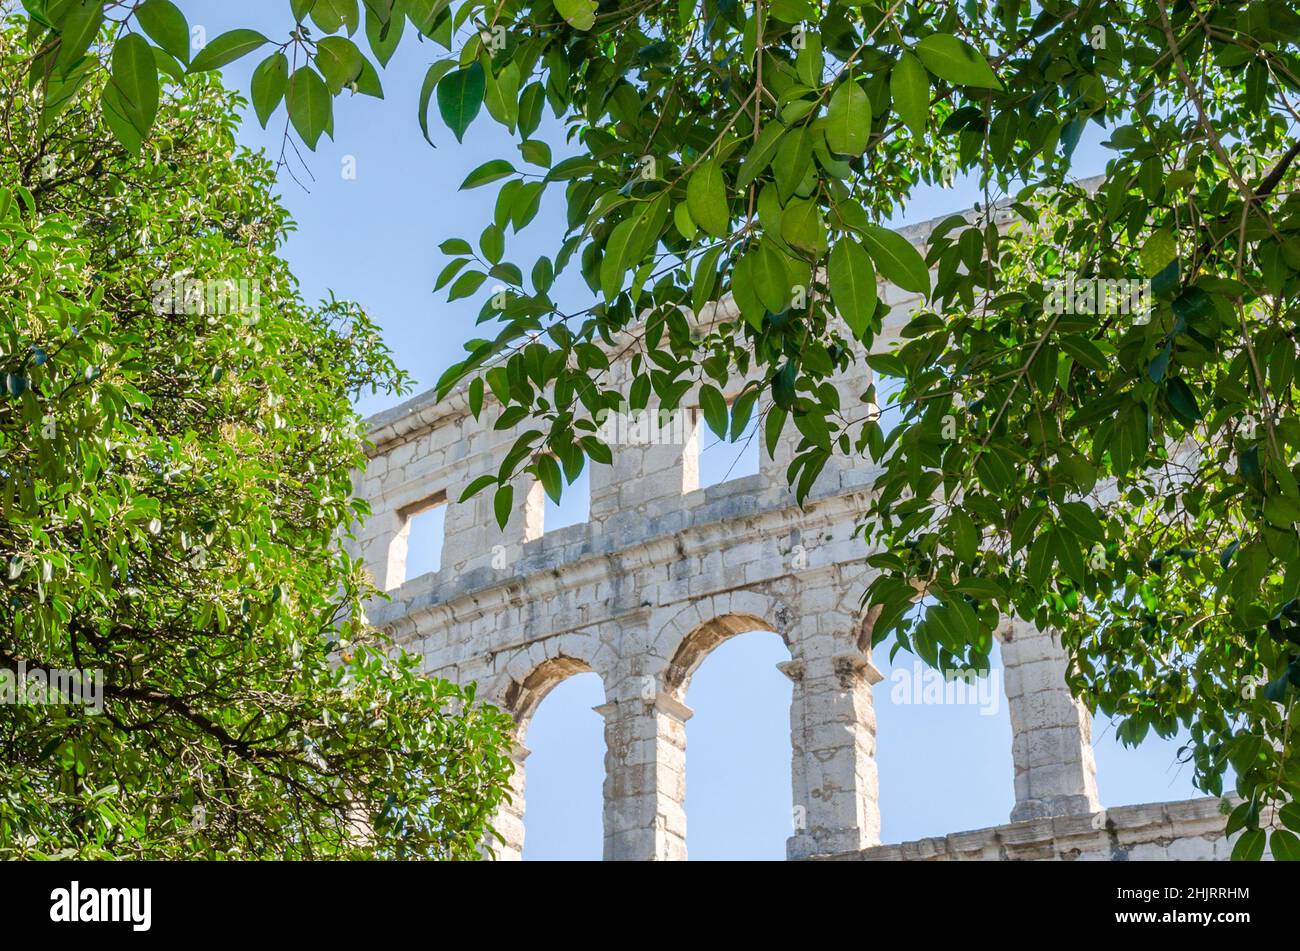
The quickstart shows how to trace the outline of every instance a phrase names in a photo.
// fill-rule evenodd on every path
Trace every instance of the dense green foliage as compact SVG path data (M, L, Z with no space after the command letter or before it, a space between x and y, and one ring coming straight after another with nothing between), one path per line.
M361 31L379 65L415 30L450 51L428 69L419 119L427 137L434 105L458 141L482 111L519 136L519 155L493 158L464 187L498 184L497 214L474 242L452 237L442 247L452 260L438 282L456 298L477 294L489 279L510 289L484 303L485 333L439 384L444 392L467 378L476 412L488 389L507 406L502 425L534 419L497 476L479 480L509 512L511 475L532 470L551 492L609 450L594 436L593 416L626 396L601 385L607 360L596 342L632 332L634 408L698 395L711 427L736 439L769 393L762 429L769 448L786 425L802 438L788 477L802 499L834 453L866 458L884 468L864 529L881 547L868 599L883 611L874 631L942 666L984 665L999 615L1012 612L1058 630L1076 662L1070 684L1093 708L1122 716L1125 741L1190 729L1189 760L1200 788L1218 794L1231 765L1242 802L1230 819L1239 857L1300 857L1300 534L1300 434L1296 379L1300 276L1300 198L1295 193L1300 115L1300 14L1286 0L1061 0L943 3L897 0L689 0L625 3L590 0L288 0L293 30L283 45L243 30L216 39L188 65L202 71L260 49L252 96L264 124L284 99L291 124L309 146L332 131L331 94L380 91L376 64L348 37ZM118 22L124 143L147 133L153 92L143 35L184 59L183 18L167 0L102 5ZM827 378L851 365L848 335L871 347L885 315L878 278L927 295L898 349L868 361L903 384L888 435L866 384L861 406L842 406ZM914 185L962 173L978 181L984 210L1006 197L1023 221L1004 230L980 215L943 222L922 257L879 225L904 206ZM99 3L26 0L48 26L43 64L54 98L74 79ZM527 226L547 189L564 189L569 229L549 256L520 266L507 258L507 232ZM1085 298L1054 308L1055 281L1138 282L1153 293L1149 313L1098 312ZM1109 159L1101 185L1089 192L1070 182L1070 160L1086 129L1104 130ZM741 313L694 334L681 314L729 295ZM556 274L576 266L594 294L591 304L550 299ZM577 155L555 163L553 144L535 137L549 105Z
M100 120L104 72L92 70L54 115L27 77L35 45L10 26L0 34L0 409L0 670L102 670L102 713L78 704L0 704L0 857L475 857L511 768L503 750L509 718L452 684L420 676L419 659L395 651L365 623L360 604L375 592L342 541L365 507L351 498L351 471L365 460L350 396L363 387L391 390L403 384L368 317L353 303L306 307L277 249L291 224L272 196L272 165L234 144L238 101L207 75L165 86L147 147L129 155Z

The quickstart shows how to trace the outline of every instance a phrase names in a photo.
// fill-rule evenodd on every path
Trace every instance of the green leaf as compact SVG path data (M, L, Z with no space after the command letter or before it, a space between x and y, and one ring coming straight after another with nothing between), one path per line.
M1282 806L1278 812L1278 817L1287 828L1296 832L1300 832L1300 802L1292 801Z
M733 401L731 409L731 421L729 438L732 443L736 442L747 430L753 417L753 411L760 392L757 388L750 388L744 392Z
M62 16L54 21L59 30L60 39L55 71L64 77L80 61L96 38L104 18L103 4L97 0L73 0L64 4L61 11Z
M289 80L286 99L289 116L293 126L309 149L315 150L321 135L328 127L332 119L332 99L328 88L322 77L307 65L296 69Z
M187 74L185 66L173 56L155 45L152 50L159 71L178 83L184 82Z
M1097 372L1107 372L1111 367L1102 351L1091 341L1079 335L1069 335L1059 339L1060 346L1078 362Z
M926 70L918 58L910 52L904 50L890 75L890 90L895 109L910 131L917 137L923 136L928 126L930 91L929 79Z
M458 500L458 502L463 503L488 486L495 484L497 482L495 475L487 474L474 479L464 490Z
M1271 831L1269 843L1272 856L1277 861L1300 861L1300 837L1285 829L1276 828Z
M361 72L353 82L353 89L355 93L380 99L384 98L382 86L376 67L363 57Z
M968 565L974 563L978 555L979 548L980 534L973 520L963 510L955 508L950 514L949 521L951 532L951 548L958 560Z
M825 133L827 146L837 154L855 156L863 154L866 150L870 135L872 120L870 101L865 91L857 82L850 79L840 83L831 97L826 118Z
M1015 477L1014 473L1003 454L995 449L987 448L979 454L975 464L976 473L983 485L994 495L1000 494L1005 488L1011 484Z
M450 282L461 269L469 263L470 258L455 258L444 267L435 282L434 291L440 290Z
M797 192L813 170L813 159L812 136L809 127L805 126L793 131L782 139L775 155L772 165L779 201L783 204Z
M467 67L447 74L437 83L437 96L440 113L444 121L454 134L458 142L462 141L465 132L479 112L484 100L486 84L482 65L476 61Z
M982 601L993 602L1006 598L1006 591L997 581L987 578L972 576L963 579L954 586L957 591Z
M709 427L720 439L725 439L728 432L728 424L729 416L727 404L721 393L713 386L709 384L703 384L700 388L699 394L700 408Z
M470 412L477 421L481 414L484 398L484 378L481 376L476 376L471 380L468 392L468 397Z
M764 171L771 162L781 140L787 130L780 122L768 122L763 128L746 157L737 176L737 189L743 191L760 174Z
M499 528L504 531L513 509L513 486L508 484L499 487L495 493L493 501L494 512Z
M810 0L771 0L770 11L772 16L787 23L796 23L815 16L815 11Z
M1167 341L1148 365L1148 376L1153 383L1159 383L1163 380L1172 352L1172 341Z
M1036 589L1042 589L1046 583L1053 561L1053 547L1051 543L1051 533L1043 532L1038 536L1030 547L1028 558L1028 570L1030 583Z
M405 6L409 17L411 21L421 33L432 37L435 32L435 26L442 18L448 6L444 0L406 0Z
M938 33L923 38L914 48L921 61L932 74L957 85L994 89L1003 89L1002 85L989 66L984 56L964 41L950 34Z
M194 73L217 69L270 42L268 38L255 30L247 29L235 29L219 36L206 45L193 59L189 66L189 72Z
M142 146L143 138L134 121L130 116L130 109L123 101L114 84L110 83L104 85L101 94L102 116L105 124L125 150L132 154L138 154Z
M583 436L579 441L589 457L595 462L606 465L611 465L614 460L610 448L594 436Z
M346 27L349 35L355 32L359 25L359 12L357 0L315 0L310 11L312 21L325 33L335 33L342 27Z
M733 265L731 276L731 288L733 299L746 322L757 331L761 331L767 309L759 295L759 289L764 283L755 272L761 270L758 249L752 249L740 257Z
M791 298L791 282L784 255L777 249L770 240L764 240L758 247L749 275L759 300L767 312L778 313L785 309Z
M769 458L774 458L779 439L787 416L786 410L776 405L768 409L766 422L764 424L764 439Z
M828 277L832 302L857 339L864 339L876 306L877 294L875 276L870 257L860 244L847 234L838 240L831 251L828 264Z
M328 36L321 39L317 44L315 63L317 68L324 77L331 93L337 95L349 84L358 78L365 64L365 58L353 41L343 36Z
M774 402L780 409L788 411L793 409L796 395L797 366L788 360L774 376L772 382L772 390Z
M507 127L513 132L517 121L520 77L518 64L512 62L504 66L495 75L485 69L485 101L489 114L499 123Z
M453 301L471 296L479 289L486 279L487 275L480 271L471 271L463 274L454 282L448 296L448 301Z
M811 200L794 199L787 206L782 216L781 229L781 236L790 245L810 253L818 257L825 252L827 245L826 229L818 204Z
M1148 277L1155 277L1177 258L1177 247L1175 239L1169 229L1165 228L1153 232L1139 248L1139 257L1144 275Z
M1074 535L1058 526L1052 530L1052 544L1057 560L1068 577L1078 585L1084 584L1086 577L1086 565L1080 544Z
M543 455L537 458L536 464L539 477L545 491L552 501L558 504L561 500L562 486L562 477L560 469L554 457L547 455Z
M453 66L454 62L450 60L442 60L431 65L425 76L422 86L419 100L418 115L420 126L425 139L430 145L434 145L429 133L428 116L429 105L439 81Z
M693 221L711 235L719 238L728 235L730 228L730 222L724 177L718 162L712 159L698 167L692 174L687 186L687 203Z
M575 29L581 31L590 31L594 24L597 7L595 0L555 0L555 10Z
M159 95L157 64L150 44L141 35L132 33L121 37L114 46L112 60L112 81L127 112L127 116L142 138L147 137L158 111Z
M1102 542L1105 538L1105 530L1090 506L1083 502L1071 501L1060 504L1059 508L1062 524L1078 537L1091 542Z
M1187 383L1181 377L1175 377L1170 379L1167 385L1167 394L1171 408L1176 418L1185 426L1190 427L1200 420L1203 414L1195 393Z
M1258 861L1262 858L1265 847L1266 833L1264 829L1257 828L1244 830L1234 846L1231 856L1231 861Z
M863 240L880 273L888 280L902 289L922 294L928 294L930 290L929 271L920 253L901 234L876 225L868 225L862 232Z
M612 301L621 291L627 268L637 262L629 260L629 250L634 243L634 238L643 216L642 210L638 210L615 226L606 243L599 273L602 294L607 301Z
M461 191L475 188L514 174L516 170L511 163L503 159L493 159L479 166L468 175L460 187Z
M550 147L546 142L539 140L527 140L520 143L518 147L524 160L532 164L548 169L552 163L552 155Z
M370 48L381 66L387 66L400 42L407 18L399 14L390 16L387 20L382 20L367 6L365 14L365 29Z
M288 83L289 61L283 52L276 52L262 61L254 72L251 82L251 97L255 112L262 127L266 128L269 119L285 95Z
M142 29L161 48L183 63L188 62L190 54L190 28L184 15L171 0L146 0L143 4L136 8L135 15Z

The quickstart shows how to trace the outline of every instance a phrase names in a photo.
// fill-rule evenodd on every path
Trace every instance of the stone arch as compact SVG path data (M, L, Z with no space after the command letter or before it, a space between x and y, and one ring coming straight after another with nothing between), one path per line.
M514 765L508 801L502 805L494 823L498 832L497 857L516 860L522 857L525 829L525 764L530 752L525 743L529 726L541 703L556 686L578 674L590 672L598 674L607 695L609 679L604 668L606 659L600 653L600 643L594 633L561 635L516 648L510 653L496 656L493 661L500 672L485 696L515 719L511 755Z
M600 678L607 698L609 693L612 663L610 649L603 644L596 629L552 635L496 654L490 661L495 672L484 698L510 714L516 721L515 738L523 743L530 722L544 698L560 683L580 673L595 672Z
M511 680L505 689L502 707L516 719L516 738L523 743L529 725L543 699L560 683L579 673L594 672L594 668L587 662L578 658L561 655L548 659L537 666L522 681Z
M663 689L679 702L683 700L692 675L719 644L737 634L758 630L776 633L794 656L795 650L794 632L796 615L782 599L752 590L739 590L724 594L698 599L680 610L662 626L655 641L655 654L668 660L661 677Z
M866 567L855 573L849 565L839 569L836 587L840 592L832 615L840 622L837 626L851 633L852 644L869 662L871 657L871 642L874 623L880 612L879 608L863 608L862 597L875 572Z

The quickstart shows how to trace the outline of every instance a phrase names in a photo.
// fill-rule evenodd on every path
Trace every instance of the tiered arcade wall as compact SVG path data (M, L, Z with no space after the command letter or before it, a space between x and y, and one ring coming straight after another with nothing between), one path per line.
M784 476L797 436L789 432L773 460L763 455L759 474L698 488L699 420L676 445L613 445L614 465L590 467L590 520L546 533L541 486L521 478L515 488L516 509L504 531L498 530L487 492L462 505L455 502L472 479L496 469L518 431L493 429L500 409L490 402L475 422L462 389L439 403L428 392L369 420L370 461L356 488L374 509L355 541L370 570L392 599L369 606L371 619L423 656L427 673L478 685L479 696L508 710L517 721L513 801L499 821L498 857L519 858L523 846L528 722L549 690L575 672L595 671L605 691L604 855L606 859L685 859L686 694L692 674L712 649L733 634L758 629L779 633L792 656L781 668L794 684L790 713L794 812L788 857L917 858L1223 857L1215 832L1224 822L1211 802L1112 809L1100 819L1088 714L1063 687L1064 654L1049 635L1011 622L1000 633L1014 740L1015 790L1011 825L898 846L880 846L872 684L881 679L869 656L871 620L860 611L869 543L853 530L871 492L873 472L844 458L826 467L805 507L796 506ZM412 579L404 572L411 517L430 506L446 504L441 570ZM888 284L880 292L892 308L881 347L920 302ZM845 406L856 405L871 376L861 360L836 383ZM904 233L922 244L929 229L921 225Z

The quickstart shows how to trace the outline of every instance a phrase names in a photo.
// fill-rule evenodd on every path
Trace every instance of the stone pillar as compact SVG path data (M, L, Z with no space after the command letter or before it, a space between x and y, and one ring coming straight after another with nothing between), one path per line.
M1071 695L1065 681L1068 664L1066 653L1053 636L1017 619L1005 622L999 632L1012 729L1016 803L1011 813L1012 821L1054 816L1087 814L1099 811L1089 711Z
M791 711L794 835L786 842L789 859L858 850L880 843L880 826L875 745L876 726L871 687L883 677L863 654L855 652L786 662L777 666L794 682Z
M652 407L635 416L636 424L621 423L622 431L614 430L625 442L611 444L612 464L590 466L590 517L593 522L604 523L619 516L630 517L639 528L645 516L652 517L679 508L681 495L698 487L696 422L690 419L687 408L678 409L679 416L669 418L660 426L658 408ZM650 443L653 428L656 442Z
M693 713L687 706L661 690L650 699L634 698L614 701L594 708L605 718L604 860L686 860L686 848L685 783L685 723Z
M398 587L404 579L409 527L396 510L376 504L376 510L373 515L362 523L360 536L356 547L377 587L386 591Z
M845 418L856 419L865 417L871 406L860 399L871 384L874 375L865 361L866 351L856 342L853 347L853 359L846 371L835 373L826 380L836 389ZM794 488L790 487L786 474L798 451L798 446L804 438L792 421L787 419L771 457L767 453L765 440L760 453L760 469L766 484L788 488L790 500L794 500ZM810 495L814 496L856 486L865 481L865 475L875 468L839 452L833 454L812 485ZM758 412L765 414L774 404L766 390L759 401ZM856 439L861 431L860 425L850 428L851 437ZM852 339L849 330L840 322L840 332L848 339ZM857 478L852 478L855 472L862 474Z
M493 849L494 857L500 861L517 861L521 859L524 844L525 770L524 764L530 752L522 743L512 739L511 758L514 764L514 771L509 782L509 800L501 804L493 821L497 834Z
M440 570L450 576L460 576L474 570L490 567L501 571L501 566L513 566L518 562L524 544L541 536L543 529L544 494L541 483L527 473L513 479L513 507L504 530L498 526L494 509L495 488L490 487L464 503L457 502L466 486L457 484L446 494L450 500L445 517L443 545Z

